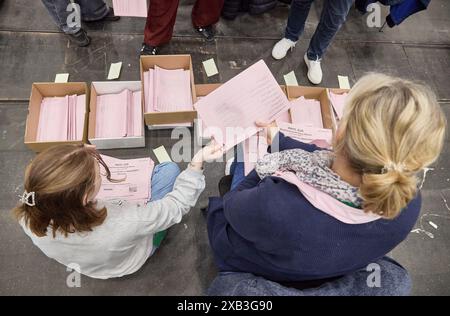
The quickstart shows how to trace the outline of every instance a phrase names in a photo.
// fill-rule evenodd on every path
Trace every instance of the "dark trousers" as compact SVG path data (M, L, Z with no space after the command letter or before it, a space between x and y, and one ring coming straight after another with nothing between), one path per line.
M179 0L150 0L150 2L145 29L144 34L144 42L148 45L155 46L159 46L169 42L172 36L174 26L176 18ZM192 22L195 27L205 27L217 23L219 20L221 11L223 6L224 0L197 0L192 11Z

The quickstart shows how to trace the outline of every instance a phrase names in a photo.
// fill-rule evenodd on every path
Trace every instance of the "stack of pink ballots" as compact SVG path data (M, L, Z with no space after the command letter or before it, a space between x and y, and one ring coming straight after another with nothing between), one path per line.
M337 94L333 93L332 91L328 91L329 93L328 92L329 99L332 105L338 119L338 120L342 119L343 114L345 106L345 101L348 94L349 93Z
M323 124L320 101L313 99L306 99L303 97L298 98L298 99L291 101L290 115L290 119L277 120L277 124L284 135L305 143L309 143L320 140L320 144L324 147L331 148L332 138L332 130L323 128Z
M118 16L144 17L147 17L147 0L112 0L115 15Z
M250 171L254 169L256 162L265 155L267 154L267 150L268 146L267 141L267 136L265 131L261 131L247 139L243 143L243 148L244 170L246 176Z
M48 141L65 141L82 140L83 136L86 107L86 95L69 95L71 96L57 97L46 97L42 99L40 110L39 121L36 140L41 142Z
M118 138L125 137L142 136L142 120L141 91L133 91L126 89L117 94L106 94L97 96L96 114L95 137L98 138Z
M155 112L165 112L188 111L193 110L190 71L182 69L168 70L155 66L155 69L150 69L143 74L144 80L144 97L145 111L146 113Z
M103 175L106 173L101 170L102 182L100 190L97 196L97 199L106 201L117 200L125 200L129 202L141 204L146 204L151 197L151 189L150 185L152 172L154 167L154 162L149 158L127 159L119 159L103 155L101 156L111 172L111 178L114 180L118 180L118 182L111 182Z

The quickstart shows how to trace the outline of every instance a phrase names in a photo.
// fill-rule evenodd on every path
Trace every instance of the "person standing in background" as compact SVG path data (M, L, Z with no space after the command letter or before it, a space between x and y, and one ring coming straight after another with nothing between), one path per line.
M308 70L307 76L310 82L314 84L319 84L322 80L323 76L321 66L321 59L332 40L345 21L354 0L324 0L319 23L311 40L307 51L304 56L304 60L307 66ZM273 58L279 60L285 57L288 51L294 48L300 36L304 30L305 22L308 16L313 0L292 0L290 11L284 37L273 46L272 54Z
M178 8L179 0L150 0L150 2L144 34L144 42L141 49L141 55L156 55L160 46L169 42L172 36ZM197 0L194 5L192 11L192 22L195 29L208 41L212 41L214 37L213 25L219 21L220 16L223 6L224 0Z
M120 19L120 17L114 15L114 10L106 5L106 3L102 0L50 0L42 0L42 2L57 25L70 39L80 47L84 47L90 45L90 38L81 26L81 20L85 22L89 22L104 21L102 22L116 21Z

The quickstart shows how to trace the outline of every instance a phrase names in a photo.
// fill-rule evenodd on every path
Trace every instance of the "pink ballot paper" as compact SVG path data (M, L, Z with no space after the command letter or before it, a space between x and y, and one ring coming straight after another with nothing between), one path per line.
M303 97L301 97L292 101L292 106L290 110L293 125L294 124L309 127L323 128L323 123L322 119L320 101L313 99L306 99Z
M332 142L332 130L330 129L319 128L313 127L301 126L283 122L279 122L278 126L283 134L296 140L306 143L310 143L317 140L322 140L324 141L329 145L325 147L330 149Z
M256 162L265 155L267 154L267 150L268 146L266 133L263 131L261 131L247 139L243 143L244 170L245 176L254 169Z
M262 59L201 99L195 104L199 117L210 130L214 130L212 134L214 138L219 144L223 144L226 151L247 138L255 134L258 130L255 124L256 120L267 122L271 122L278 118L281 114L289 109L290 105L288 100L278 84L264 61Z
M147 0L112 0L115 15L118 16L122 16L143 17L147 17L147 11L148 9L147 4Z
M69 95L71 96L57 97L44 97L41 104L38 127L36 141L57 141L78 140L82 140L84 128L84 124L86 108L86 95Z
M124 180L119 182L109 182L106 178L105 173L102 166L100 166L101 170L102 184L99 192L97 196L97 200L123 200L145 204L151 197L151 190L150 186L152 173L154 166L154 162L149 158L127 159L119 159L103 155L101 156L111 172L111 178L115 180Z
M342 118L345 106L345 101L347 97L348 93L338 94L336 94L328 90L328 93L329 99L337 116L339 120Z

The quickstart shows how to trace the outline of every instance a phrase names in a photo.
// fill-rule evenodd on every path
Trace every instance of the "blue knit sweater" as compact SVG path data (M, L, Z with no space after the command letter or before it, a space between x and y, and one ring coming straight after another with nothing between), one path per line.
M343 275L361 269L383 257L405 239L413 227L420 212L421 198L419 193L400 214L397 218L390 220L381 219L363 224L345 224L314 207L295 186L277 177L267 177L261 180L253 170L238 187L221 198L216 197L210 198L208 213L208 235L217 265L221 271L248 272L276 281L292 282L309 280L324 279ZM299 148L309 151L321 150L317 146L299 142L280 134L279 150Z

